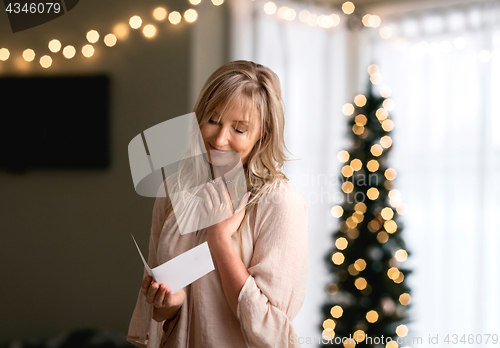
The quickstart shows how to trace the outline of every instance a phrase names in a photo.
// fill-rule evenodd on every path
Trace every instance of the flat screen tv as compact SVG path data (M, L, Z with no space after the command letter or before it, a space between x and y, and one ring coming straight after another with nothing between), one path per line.
M62 170L105 169L110 166L110 79L106 75L92 76L32 77L0 77L0 170L15 173L23 173L38 169Z

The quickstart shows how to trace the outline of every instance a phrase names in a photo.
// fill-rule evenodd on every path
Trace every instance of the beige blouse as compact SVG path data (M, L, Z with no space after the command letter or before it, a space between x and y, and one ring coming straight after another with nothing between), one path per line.
M300 193L289 182L279 181L260 200L255 211L241 228L243 257L240 250L240 239L237 232L232 237L233 246L250 274L239 294L236 318L231 310L224 294L217 265L213 257L215 269L185 288L186 298L175 318L159 323L152 319L152 305L148 305L140 291L130 323L127 340L142 347L204 347L208 348L265 347L301 347L290 342L290 337L295 331L292 321L301 308L305 295L308 270L308 215L306 205ZM175 219L167 219L164 226L160 226L164 218L166 197L157 197L154 205L149 250L148 264L153 268L206 241L207 237L206 229L183 235L176 228Z

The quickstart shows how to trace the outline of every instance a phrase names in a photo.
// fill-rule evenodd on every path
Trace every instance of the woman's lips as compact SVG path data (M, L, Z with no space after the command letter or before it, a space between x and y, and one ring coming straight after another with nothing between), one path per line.
M227 151L221 150L214 148L209 142L209 145L212 151L216 152L214 153L223 154L229 152Z

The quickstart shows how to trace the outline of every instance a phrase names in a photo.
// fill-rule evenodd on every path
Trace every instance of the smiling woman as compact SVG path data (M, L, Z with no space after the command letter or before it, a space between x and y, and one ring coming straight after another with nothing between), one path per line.
M253 194L244 196L234 214L224 220L192 233L181 235L169 197L157 197L154 205L148 262L150 267L155 267L202 243L208 242L216 269L176 293L171 293L166 284L158 284L145 274L129 328L128 341L143 347L281 347L296 346L288 338L295 333L292 321L299 311L304 299L308 270L308 214L304 200L280 170L285 162L284 127L284 113L279 78L268 68L250 61L234 61L226 64L213 73L203 87L194 109L210 164L214 167L225 166L231 154L237 154L243 165L245 189ZM230 191L232 182L216 178L205 185L203 214L215 215L220 208L230 206L231 202L223 192L226 188ZM177 175L183 179L196 174L185 171Z

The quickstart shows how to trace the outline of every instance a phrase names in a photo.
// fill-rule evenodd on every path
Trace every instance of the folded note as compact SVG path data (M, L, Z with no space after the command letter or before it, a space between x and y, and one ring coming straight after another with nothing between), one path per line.
M174 293L195 281L214 269L214 267L207 241L170 260L152 269L148 265L141 252L132 234L132 236L135 244L148 274L159 284L164 284Z

